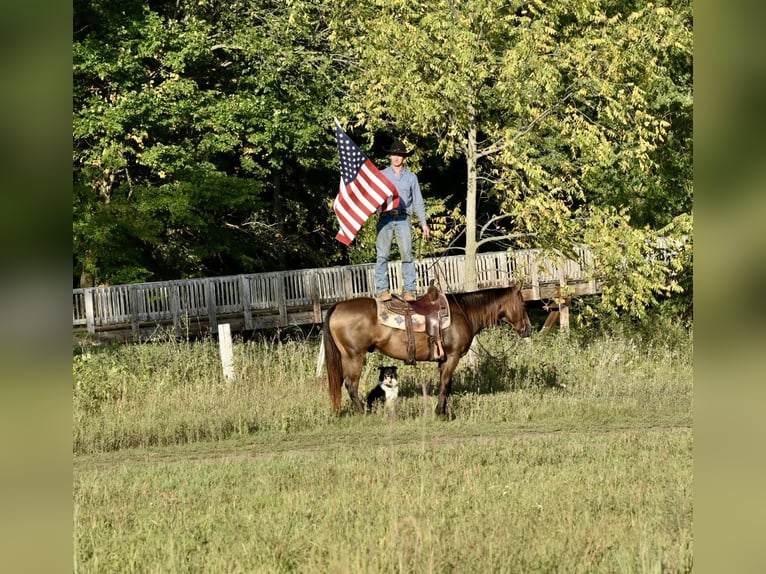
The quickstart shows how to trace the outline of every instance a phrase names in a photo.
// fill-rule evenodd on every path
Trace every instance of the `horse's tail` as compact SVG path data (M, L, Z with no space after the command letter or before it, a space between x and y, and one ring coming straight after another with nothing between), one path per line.
M328 388L333 410L336 414L340 414L342 394L343 372L340 352L334 339L330 329L330 319L337 305L333 305L328 311L326 315L323 327L323 336L325 360L328 380Z

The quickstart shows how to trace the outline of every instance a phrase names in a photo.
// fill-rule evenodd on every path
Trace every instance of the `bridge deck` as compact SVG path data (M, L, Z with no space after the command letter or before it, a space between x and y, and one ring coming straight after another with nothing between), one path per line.
M309 269L77 289L73 289L73 329L91 332L135 337L149 336L159 331L184 336L216 330L218 323L230 323L232 330L251 330L322 323L324 313L332 304L349 298L374 295L374 263L316 269ZM576 260L561 258L555 260L545 257L540 250L523 250L478 254L477 259L478 287L485 288L507 286L514 280L522 282L525 301L544 300L560 296L562 287L567 286L566 293L574 297L600 293L600 283L592 277L592 256L589 248L580 248ZM463 283L464 256L421 259L416 262L419 293L431 282L436 279L446 292L461 292ZM402 284L401 261L393 261L388 264L391 289L398 292Z

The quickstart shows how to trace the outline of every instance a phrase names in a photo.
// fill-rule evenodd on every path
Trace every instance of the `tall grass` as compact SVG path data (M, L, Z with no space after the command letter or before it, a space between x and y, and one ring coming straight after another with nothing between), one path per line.
M142 345L76 346L73 360L74 564L75 572L361 572L690 572L693 566L692 519L692 334L678 325L660 325L536 336L529 343L504 328L490 329L481 335L473 364L463 360L456 373L451 400L454 419L445 423L432 417L438 386L434 364L399 365L401 400L394 419L382 412L365 417L332 415L325 382L315 377L318 341L267 339L234 343L236 380L223 380L216 342L157 341ZM363 372L361 390L366 393L376 384L377 366L394 362L378 354L370 354ZM424 414L423 384L431 393ZM344 414L353 411L344 390Z
M227 383L222 375L217 345L213 340L183 343L170 340L153 344L79 348L73 360L74 406L73 444L75 452L93 452L249 436L260 431L296 432L336 425L323 378L315 379L319 342L311 340L236 342L234 358L235 380ZM650 339L609 333L589 337L547 335L536 337L532 342L521 340L503 327L484 331L476 348L477 359L471 367L466 363L457 366L450 403L456 419L491 422L547 420L558 425L609 420L625 423L654 417L658 425L673 420L691 420L691 335L677 328L675 333L664 332ZM419 418L423 413L422 385L430 392L428 411L432 411L439 388L436 367L431 362L409 367L374 352L368 356L359 389L366 393L376 384L376 366L384 364L399 363L401 401L397 414L400 419ZM663 409L645 409L647 403L661 401ZM344 409L350 413L350 402L344 390Z
M331 416L312 371L318 349L315 344L293 342L273 344L269 342L237 343L235 347L235 380L229 383L223 379L217 345L211 340L199 342L168 342L144 345L127 345L104 352L90 352L74 357L74 445L76 451L100 451L131 447L220 439L246 435L262 430L288 431L325 424Z

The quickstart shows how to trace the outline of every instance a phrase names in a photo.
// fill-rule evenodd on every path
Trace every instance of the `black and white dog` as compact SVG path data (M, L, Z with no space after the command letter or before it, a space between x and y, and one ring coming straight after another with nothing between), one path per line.
M379 378L378 385L368 394L367 401L368 410L372 411L376 402L381 401L385 401L385 408L393 410L398 397L397 366L384 366L379 368Z

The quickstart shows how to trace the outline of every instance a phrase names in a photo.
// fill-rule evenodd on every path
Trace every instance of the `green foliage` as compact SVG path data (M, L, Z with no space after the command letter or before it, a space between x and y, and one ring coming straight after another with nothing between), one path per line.
M622 235L632 235L631 245L653 241L658 231L691 211L691 15L689 5L640 5L599 2L532 2L510 6L493 0L474 0L462 3L413 1L405 3L369 3L350 13L330 39L355 55L365 73L347 77L353 121L370 129L403 132L438 140L437 152L446 159L464 157L469 173L476 169L480 186L477 194L469 177L466 195L466 235L482 244L501 239L511 247L541 247L567 252L582 235L599 236L594 227L600 218L604 233L611 234L612 218L589 214L612 209L628 217ZM653 265L649 262L642 268L630 264L632 290L605 297L601 305L640 315L654 292L677 292L676 283L660 284L664 269L650 269L651 278L642 283L640 274ZM485 199L476 221L470 214L481 197ZM480 237L479 226L494 236ZM361 33L367 41L356 41Z
M337 158L330 122L334 115L372 145L393 135L419 145L410 161L416 171L430 167L429 213L435 233L429 248L441 252L465 248L469 261L478 249L532 247L565 253L586 239L596 241L600 271L611 273L599 313L626 313L642 318L650 307L690 312L691 262L688 250L670 263L647 248L664 232L676 237L692 213L692 16L689 2L638 3L600 0L502 3L497 0L342 1L326 3L303 0L279 3L256 0L184 2L137 4L77 1L74 5L73 79L74 196L73 200L74 274L97 284L373 261L374 220L365 226L350 250L333 241L338 226L329 205L337 190ZM454 177L458 165L466 177Z
M579 319L584 321L601 313L612 315L624 314L639 319L645 319L652 308L656 308L660 299L683 293L691 287L689 274L692 268L692 218L685 215L678 216L669 224L657 231L649 228L637 229L631 226L625 210L606 209L589 209L584 215L586 225L583 242L592 246L594 251L594 276L601 278L602 288L601 299L596 307L585 304ZM688 310L692 306L688 300Z
M262 2L239 2L232 5L184 3L124 10L117 4L79 3L75 5L74 80L75 197L73 219L76 268L93 275L97 282L166 278L281 268L322 263L321 252L305 248L314 228L323 228L327 214L311 208L325 192L313 181L319 173L323 179L333 154L323 122L323 107L333 89L326 79L329 56L321 47L322 37L314 32L309 3L301 15L287 5L280 10Z

